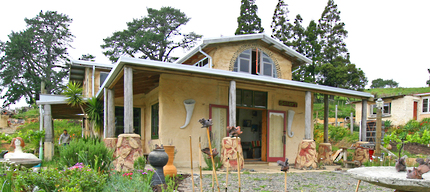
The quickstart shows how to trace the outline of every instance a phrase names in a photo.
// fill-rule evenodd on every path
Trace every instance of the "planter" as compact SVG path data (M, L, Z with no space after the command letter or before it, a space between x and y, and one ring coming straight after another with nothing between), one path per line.
M163 167L164 175L167 176L176 176L177 174L177 170L175 166L173 165L175 149L175 146L164 146L165 151L167 154L169 159L168 160L167 164Z
M163 171L163 167L167 164L169 158L167 154L164 149L154 149L153 151L149 153L148 158L148 160L151 166L155 168L155 172L152 178L151 185L153 186L163 184L165 184L165 179Z

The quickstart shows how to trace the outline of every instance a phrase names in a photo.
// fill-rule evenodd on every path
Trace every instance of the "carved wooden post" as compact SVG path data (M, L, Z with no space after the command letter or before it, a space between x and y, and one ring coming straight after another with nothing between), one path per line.
M133 133L133 69L130 67L125 66L124 69L124 132L125 134L129 134Z
M366 141L367 139L366 140L367 123L367 101L368 100L364 99L362 101L362 110L361 127L362 127L361 130L361 141Z
M236 127L236 83L233 79L231 82L230 80L230 84L229 97L230 95L229 102L229 119L230 125L228 126Z
M324 97L324 143L328 143L328 122L329 108L329 104L328 95L325 94Z

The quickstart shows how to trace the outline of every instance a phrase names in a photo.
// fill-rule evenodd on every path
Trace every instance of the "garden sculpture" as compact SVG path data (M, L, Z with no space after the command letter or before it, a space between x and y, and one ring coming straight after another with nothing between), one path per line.
M202 152L208 155L208 159L212 158L211 157L211 154L209 150L209 148L205 148L201 150ZM215 147L213 150L212 148L212 156L214 157L218 155L219 153Z
M228 126L227 129L228 132L230 137L239 137L237 136L243 133L240 129L240 126L235 127L233 126Z
M395 167L398 172L401 172L406 171L405 157L402 157L396 160L396 164Z
M211 119L207 119L203 118L198 121L203 125L201 128L207 128L213 125L213 124Z
M280 167L281 165L281 171L285 172L289 170L289 167L288 158L286 158L285 161L278 160L277 162Z
M160 145L160 146L157 144L155 144L155 149L164 149L163 144Z
M413 170L408 170L407 173L407 177L405 178L410 179L423 179L422 176L422 175L414 166Z
M22 148L26 145L21 137L12 138L11 147L15 148L13 153L9 152L4 155L4 159L8 160L15 163L15 164L19 164L25 166L29 168L41 163L41 160L37 158L34 154L28 153L23 153Z
M212 162L213 178L214 176L216 181L217 187L217 191L220 192L219 184L216 172L214 160L212 152L211 141L209 129L209 127L213 125L212 121L211 119L207 119L203 118L198 121L202 124L202 128L207 128L207 135L209 147L210 157ZM212 185L212 189L214 186L215 185Z

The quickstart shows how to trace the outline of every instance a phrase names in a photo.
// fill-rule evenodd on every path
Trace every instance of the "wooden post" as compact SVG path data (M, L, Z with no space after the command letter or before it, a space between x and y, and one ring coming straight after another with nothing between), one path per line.
M202 183L203 179L202 181L202 157L200 149L201 151L201 138L199 135L199 149L198 147L199 151L199 163L200 179L200 191L203 192L202 185L203 187Z
M366 141L367 139L366 140L367 123L367 101L368 100L364 99L362 101L362 109L361 126L361 134L360 132L361 137L361 141Z
M338 109L338 105L335 105L335 126L338 126L338 120L337 115Z
M107 138L114 138L115 136L115 113L114 96L115 94L113 89L107 89L108 96L107 101L108 99L108 103L107 122L108 126L107 127L107 135L106 133Z
M129 134L133 133L133 126L134 128L133 119L133 69L130 67L125 66L124 69L124 132L125 134Z
M190 157L191 167L191 171L192 187L192 191L194 192L194 178L193 169L193 165L192 154L193 156L192 151L192 139L191 135L189 136L190 140Z
M227 192L228 184L229 169L230 163L227 164L226 169L226 184L225 191ZM229 159L228 157L228 162L229 162Z
M358 192L359 186L361 182L361 180L358 180L357 186L355 192Z
M209 128L205 128L207 129L207 134L209 146L210 156L212 163L213 174L214 174L217 186L217 191L220 192L219 184L216 172L215 164L212 152L212 150L210 136Z
M233 80L230 81L229 99L229 123L231 127L236 127L236 82Z
M285 182L284 191L287 192L287 171L285 171Z
M238 178L238 182L239 192L241 191L241 181L240 172L241 170L240 157L239 151L237 151L237 166ZM239 137L236 137L237 147L239 146Z
M311 121L312 111L312 102L311 93L310 91L306 91L305 98L305 139L307 140L311 140L311 125L312 119Z
M328 139L328 123L329 107L329 99L328 95L325 94L324 97L324 143L328 143L329 142Z
M107 138L107 130L108 122L107 124L108 119L107 116L108 108L107 104L108 106L107 96L108 98L108 93L107 88L105 88L103 89L104 93L103 108L104 108L103 113L103 139Z
M353 127L354 123L353 118L353 114L351 111L350 120L350 131L352 135L353 133Z
M44 107L44 119L43 117L44 123L43 121L45 132L44 151L44 158L49 161L53 159L52 158L54 154L54 132L52 123L51 106L50 104L45 104Z
M381 141L382 123L382 108L378 108L377 110L377 114L376 131L375 152L375 156L380 157L381 155Z

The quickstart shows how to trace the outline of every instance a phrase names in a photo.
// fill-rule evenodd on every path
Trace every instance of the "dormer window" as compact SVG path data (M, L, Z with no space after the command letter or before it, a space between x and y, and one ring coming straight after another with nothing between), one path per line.
M265 53L260 49L256 48L252 48L254 49L248 49L242 52L238 57L235 62L234 66L233 71L237 72L241 72L250 73L256 75L260 75L273 77L277 78L277 73L276 68L272 59Z

